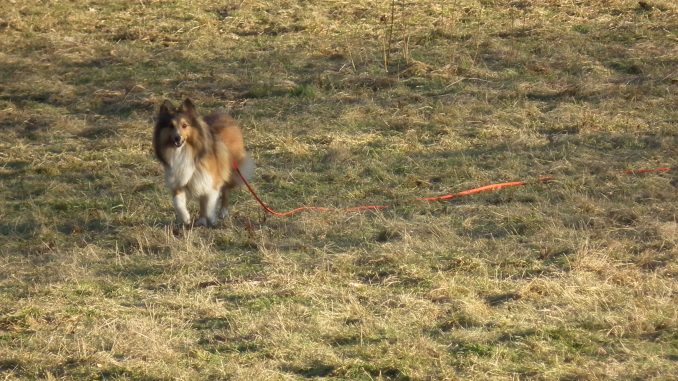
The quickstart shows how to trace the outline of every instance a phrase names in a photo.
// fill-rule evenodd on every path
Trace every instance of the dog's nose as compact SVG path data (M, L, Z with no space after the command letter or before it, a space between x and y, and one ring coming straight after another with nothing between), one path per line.
M175 143L177 144L181 142L181 136L177 136L179 135L173 137L174 144Z

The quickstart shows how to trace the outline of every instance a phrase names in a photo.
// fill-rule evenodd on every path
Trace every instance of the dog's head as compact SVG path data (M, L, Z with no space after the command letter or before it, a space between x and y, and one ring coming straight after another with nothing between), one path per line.
M192 148L192 152L196 159L204 157L211 149L211 133L208 127L199 115L193 103L190 99L186 99L179 107L175 107L170 101L165 100L160 107L153 136L153 143L156 156L164 165L168 165L165 155L165 149L170 148L178 149L187 144Z
M156 133L157 145L162 146L170 145L180 149L187 141L190 145L198 139L201 130L199 116L192 101L188 98L177 108L168 100L164 101L159 110L156 126Z

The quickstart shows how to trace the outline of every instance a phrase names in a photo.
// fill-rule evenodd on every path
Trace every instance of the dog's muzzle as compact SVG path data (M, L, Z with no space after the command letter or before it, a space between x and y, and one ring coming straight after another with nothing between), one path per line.
M172 141L173 141L174 146L178 148L181 147L183 145L184 141L181 136L175 136Z

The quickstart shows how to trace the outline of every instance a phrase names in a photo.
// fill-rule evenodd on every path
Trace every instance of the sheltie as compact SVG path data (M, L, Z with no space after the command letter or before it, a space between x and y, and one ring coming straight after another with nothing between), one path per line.
M228 195L231 189L241 184L242 180L234 173L233 167L236 162L242 174L247 178L254 172L254 163L246 151L241 130L236 121L224 113L215 112L203 117L199 115L193 102L186 98L179 107L175 108L173 104L167 100L160 106L153 134L153 144L156 157L164 166L166 184L171 191L177 222L186 226L192 223L187 206L187 196L199 199L200 210L199 217L195 225L216 225L218 215L225 218L228 214Z

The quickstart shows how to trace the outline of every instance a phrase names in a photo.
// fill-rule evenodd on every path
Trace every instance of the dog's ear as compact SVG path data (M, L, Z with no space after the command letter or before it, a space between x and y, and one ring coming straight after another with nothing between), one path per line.
M190 115L197 115L197 112L194 103L188 98L186 98L183 102L181 106L181 111L186 113Z
M161 105L159 111L159 116L170 116L173 112L175 109L174 105L168 100L164 100L164 101Z

